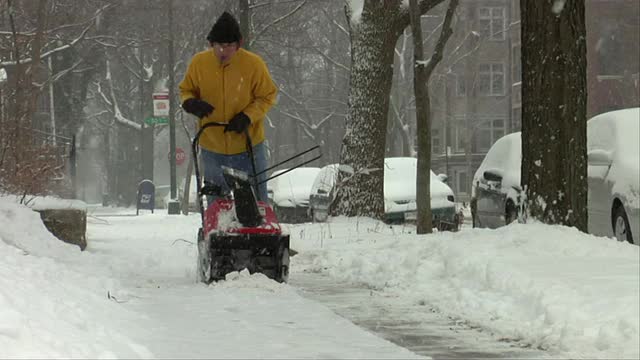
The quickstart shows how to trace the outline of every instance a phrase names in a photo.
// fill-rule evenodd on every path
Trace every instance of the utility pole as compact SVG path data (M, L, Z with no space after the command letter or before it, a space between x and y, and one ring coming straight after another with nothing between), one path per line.
M173 0L168 0L168 24L169 34L168 55L169 89L169 116L170 138L170 149L169 153L170 169L170 195L171 199L168 204L168 214L180 214L180 205L177 200L176 171L176 143L174 101L175 94L174 93L175 86L174 69L175 65L174 52L173 16Z

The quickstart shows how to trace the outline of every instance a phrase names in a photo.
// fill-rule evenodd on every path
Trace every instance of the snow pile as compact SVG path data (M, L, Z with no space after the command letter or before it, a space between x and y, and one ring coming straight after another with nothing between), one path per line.
M443 312L490 329L497 336L571 357L636 358L640 356L639 330L640 326L640 256L639 247L581 233L571 228L538 224L515 224L496 230L471 229L455 233L438 233L427 236L417 236L411 226L390 227L368 219L357 220L338 218L331 223L306 226L304 233L291 226L292 247L302 252L292 259L294 268L326 272L340 279L364 284L396 294L410 302L434 304Z
M54 357L61 358L150 357L150 353L143 347L123 336L117 322L124 316L133 316L107 296L109 289L117 288L117 284L111 280L93 276L85 265L90 256L80 252L76 246L66 244L55 238L46 230L38 214L28 208L0 198L0 256L3 260L0 264L0 358L19 356L26 358Z

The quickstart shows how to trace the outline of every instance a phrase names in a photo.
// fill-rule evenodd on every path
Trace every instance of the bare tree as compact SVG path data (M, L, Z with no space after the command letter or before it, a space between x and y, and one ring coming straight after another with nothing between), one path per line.
M432 227L431 199L430 186L431 162L431 107L429 93L429 84L430 78L436 67L442 59L445 45L453 32L451 25L452 19L458 4L458 0L450 0L444 19L440 35L436 43L434 52L431 58L425 61L422 38L422 29L419 10L417 6L417 0L410 0L411 20L414 48L414 86L416 101L416 109L418 144L418 157L416 187L417 217L417 234L432 233Z
M352 59L349 102L349 111L340 162L343 170L338 174L338 188L332 207L332 213L350 216L370 216L381 219L384 212L383 185L383 173L387 120L389 109L389 97L392 81L394 53L395 46L399 36L410 23L408 8L402 6L402 0L384 1L365 0L361 12L347 7L347 16L350 22L351 54ZM420 0L418 4L419 13L424 14L444 0Z
M583 0L521 0L522 39L522 102L522 184L527 194L530 215L546 223L574 226L583 231L587 231L587 169L586 142L586 54L585 5Z

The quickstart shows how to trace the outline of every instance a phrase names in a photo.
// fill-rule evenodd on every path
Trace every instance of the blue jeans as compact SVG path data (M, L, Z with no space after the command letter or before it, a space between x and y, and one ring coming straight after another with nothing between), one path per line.
M232 155L221 154L213 152L200 148L201 152L201 159L204 170L204 177L205 181L216 184L226 191L230 190L224 179L223 175L222 166L228 167L243 171L252 176L254 173L251 159L248 152ZM266 148L263 142L253 147L253 152L255 160L256 170L257 174L267 168ZM265 182L257 186L256 195L258 199L266 202L268 198L267 191L267 186ZM267 178L266 173L258 175L258 181L263 181ZM214 199L208 198L209 205Z

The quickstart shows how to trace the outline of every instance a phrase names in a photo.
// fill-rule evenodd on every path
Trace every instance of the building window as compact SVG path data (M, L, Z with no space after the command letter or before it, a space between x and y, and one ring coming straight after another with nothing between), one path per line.
M466 95L466 86L465 79L464 75L460 74L456 74L455 78L455 82L456 96L461 97L467 96Z
M461 126L456 126L455 133L454 152L457 153L465 153L466 151L466 146L467 142L466 137L466 129L464 125L459 125ZM464 119L461 120L464 121Z
M480 29L483 34L489 37L489 39L498 41L505 40L506 36L505 25L505 7L480 7L478 16Z
M504 94L505 83L504 64L500 63L492 63L488 64L479 64L479 91L481 95L488 96L503 96Z
M442 147L441 137L440 130L439 128L432 128L431 132L431 136L432 154L440 154L443 152Z
M491 147L497 140L505 135L505 123L504 119L489 119L481 121L479 125L477 130L477 134L475 138L476 142L476 151L482 153L487 152Z
M457 194L460 195L466 195L467 193L467 189L469 180L466 171L458 171L456 174L456 184Z

